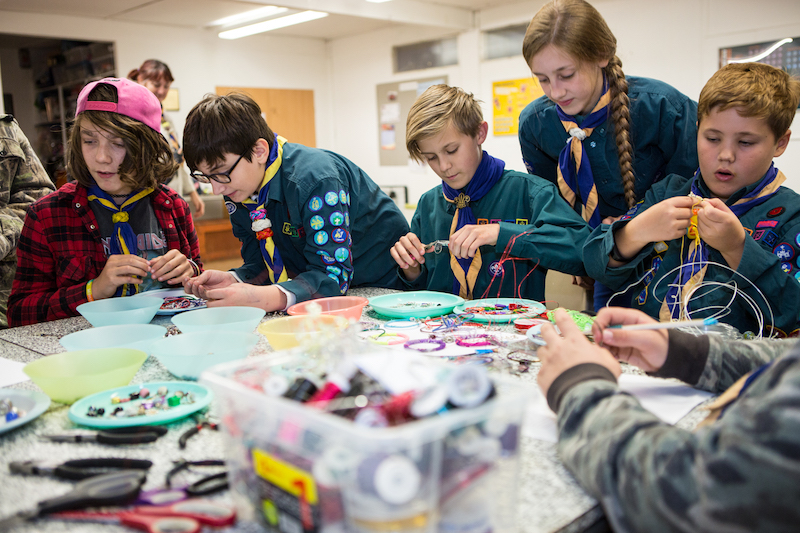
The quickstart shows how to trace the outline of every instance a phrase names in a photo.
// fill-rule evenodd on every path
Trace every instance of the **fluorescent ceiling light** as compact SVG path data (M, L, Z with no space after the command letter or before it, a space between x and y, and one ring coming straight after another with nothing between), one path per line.
M382 3L387 2L392 0L367 0L368 2L375 3Z
M268 17L282 13L288 10L289 8L273 6L265 6L260 8L226 17L211 22L206 26L219 26L234 25Z
M322 18L328 16L328 13L316 11L304 11L298 13L257 23L239 28L220 32L218 36L224 39L235 39L259 33L273 30L305 22Z
M776 50L781 46L788 43L792 42L794 40L791 38L785 38L773 44L773 45L763 52L757 55L748 58L732 60L729 60L728 63L738 63L753 62L758 61L768 56Z

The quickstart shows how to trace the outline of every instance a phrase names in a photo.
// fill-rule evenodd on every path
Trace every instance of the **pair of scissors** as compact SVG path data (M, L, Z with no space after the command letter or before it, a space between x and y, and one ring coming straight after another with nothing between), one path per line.
M0 531L6 531L23 522L46 514L75 509L81 509L89 507L126 504L134 499L139 493L146 478L145 472L140 470L124 470L116 472L95 476L79 482L74 486L73 490L59 497L38 502L36 508L18 513L0 521Z
M204 427L213 430L218 430L219 428L218 423L210 418L207 414L195 415L196 425L182 434L179 439L179 449L185 449L188 439L197 434Z
M432 251L436 254L442 253L443 248L449 247L449 240L436 240L429 244L424 245L424 251L426 254Z
M236 520L236 513L232 508L205 500L195 499L164 506L141 506L125 509L109 511L70 511L60 512L50 516L54 519L109 522L117 523L153 533L198 533L203 526L222 527L233 525Z
M48 475L71 480L81 480L118 470L137 470L146 471L154 464L148 460L144 460L124 458L88 458L84 459L69 460L55 465L36 460L22 461L14 461L9 464L9 469L12 474L34 475Z
M69 431L59 434L44 435L40 438L56 442L72 442L76 443L85 442L93 442L116 445L119 444L139 444L153 442L168 432L167 428L163 426L133 426L131 427L113 428L96 431L88 430L77 430Z
M188 469L192 466L224 466L225 462L221 460L213 460L191 461L180 460L174 462L175 466L165 475L165 487L141 492L135 503L146 505L160 505L177 502L193 497L209 495L227 489L228 485L227 471L223 470L203 477L191 483L173 487L172 479L178 472Z

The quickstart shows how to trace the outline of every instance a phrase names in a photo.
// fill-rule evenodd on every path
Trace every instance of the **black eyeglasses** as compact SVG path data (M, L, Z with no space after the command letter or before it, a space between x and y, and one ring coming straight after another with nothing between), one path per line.
M219 183L226 184L231 182L231 174L239 162L244 156L246 154L242 154L226 172L224 172L207 175L198 170L191 171L191 176L198 181L202 183L209 183L213 180Z

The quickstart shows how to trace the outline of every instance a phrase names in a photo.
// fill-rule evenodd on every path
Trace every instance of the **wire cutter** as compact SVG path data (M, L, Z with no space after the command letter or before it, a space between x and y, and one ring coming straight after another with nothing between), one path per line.
M137 444L153 442L168 432L167 428L163 426L133 426L129 427L113 428L96 431L84 430L79 430L69 431L61 434L43 435L41 438L55 442L93 442L116 445L119 444Z
M9 463L9 469L12 474L35 475L50 475L64 479L75 480L81 480L107 473L123 470L148 470L152 465L152 461L124 458L88 458L71 460L55 465L47 464L43 461L32 460L26 461L16 461Z
M179 439L179 449L185 449L188 439L197 434L204 427L213 430L219 430L218 423L214 421L206 414L194 416L197 424L182 434Z

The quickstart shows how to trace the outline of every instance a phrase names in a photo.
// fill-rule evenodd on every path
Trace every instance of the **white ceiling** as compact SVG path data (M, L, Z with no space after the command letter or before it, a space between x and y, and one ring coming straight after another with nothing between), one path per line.
M447 28L454 30L464 30L473 26L474 12L487 8L517 3L522 0L395 0L378 4L360 0L114 0L0 0L0 11L11 11L58 15L71 15L80 17L194 28L206 28L211 21L255 9L264 5L278 5L297 10L312 9L331 13L325 18L273 31L272 34L331 39L408 24Z

